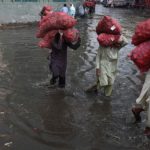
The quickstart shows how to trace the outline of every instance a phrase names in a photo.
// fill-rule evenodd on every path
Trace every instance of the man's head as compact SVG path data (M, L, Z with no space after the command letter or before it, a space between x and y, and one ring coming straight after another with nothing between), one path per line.
M63 34L63 30L58 30L58 32L61 36Z
M65 7L68 5L64 4L64 8Z

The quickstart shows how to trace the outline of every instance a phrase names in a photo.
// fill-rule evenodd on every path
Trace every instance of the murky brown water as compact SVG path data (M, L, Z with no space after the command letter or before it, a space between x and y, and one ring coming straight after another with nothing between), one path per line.
M37 40L35 37L36 27L31 27L0 31L0 111L0 150L10 149L14 150L86 150L148 150L150 147L150 142L143 134L143 130L145 126L145 119L143 119L142 123L137 125L133 124L133 118L130 109L141 89L142 79L135 67L126 57L128 53L133 47L130 43L120 51L120 60L118 66L119 70L115 85L113 94L111 98L105 98L102 94L96 95L87 95L84 93L84 89L95 81L95 58L98 45L96 38L96 33L92 31L95 27L101 15L111 15L119 20L122 24L124 28L123 32L129 41L134 29L136 23L141 20L149 17L142 11L123 9L110 9L97 6L96 13L93 19L85 19L79 20L78 28L81 32L82 44L80 48L76 51L69 50L68 59L67 82L66 90L52 89L48 89L44 84L48 82L50 78L48 67L48 63L46 59L47 52L37 47Z

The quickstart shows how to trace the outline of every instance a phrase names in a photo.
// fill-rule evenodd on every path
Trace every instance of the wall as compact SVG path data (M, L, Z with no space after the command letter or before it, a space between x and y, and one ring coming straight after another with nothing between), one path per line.
M40 11L43 6L43 5L48 4L54 6L55 11L56 10L62 7L64 2L63 3L59 2L48 2L50 3L42 2L4 2L6 3L0 2L0 24L17 23L25 23L37 21L40 19L40 16L38 15Z

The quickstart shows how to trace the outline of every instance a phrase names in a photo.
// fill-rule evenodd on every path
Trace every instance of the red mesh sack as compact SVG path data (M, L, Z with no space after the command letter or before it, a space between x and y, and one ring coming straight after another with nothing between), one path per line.
M37 38L38 37L42 38L48 31L53 30L57 30L59 29L64 30L70 28L72 28L77 22L75 18L74 20L74 18L70 16L65 13L61 12L53 12L53 13L47 16L48 17L44 19L41 24L39 28L39 30L37 34Z
M130 58L135 64L139 69L141 72L147 72L150 68L150 41L142 43L135 48L136 49L133 49L129 55Z
M53 13L49 15L44 17L43 18L40 23L40 25L38 31L36 35L37 38L42 38L46 35L48 31L53 30L54 30L54 28L56 24L57 18L55 18L55 15L52 16Z
M51 48L52 41L53 41L55 36L58 31L59 30L51 30L53 31L49 31L44 37L38 44L39 47L42 48Z
M59 29L65 30L66 29L71 28L76 25L77 21L77 20L73 18L73 17L66 14L67 13L59 12L59 14L55 15L59 18L57 18L57 22L56 26L58 26L54 28Z
M77 29L73 28L66 30L63 32L64 39L69 42L74 42L78 40L79 36L79 31Z
M52 13L51 11L47 11L47 10L44 12L45 16L46 16Z
M51 6L47 5L43 6L43 9L41 10L46 11L52 11L53 9Z
M91 1L85 1L83 4L84 7L94 7L95 6L95 2Z
M51 6L47 5L45 5L44 7L43 5L42 11L41 11L44 16L45 16L50 13L52 12L53 8Z
M97 35L98 34L102 33L115 34L121 34L121 32L122 28L120 24L117 20L112 18L109 16L104 16L102 20L100 20L96 28Z
M132 44L137 45L141 44L143 42L150 40L150 19L147 20L142 22L141 22L136 26L135 33L132 38Z
M93 1L95 4L96 6L96 0L93 0Z
M42 9L40 13L41 17L48 15L48 14L52 13L53 8L51 6L45 5Z
M119 44L120 35L116 35L101 33L103 34L100 34L97 38L98 41L100 45L105 47L110 46L117 46L115 45Z
M94 3L95 6L96 4L96 0L92 0L90 1Z
M49 15L53 12L49 12L49 14L47 14L47 15L42 17L42 18L39 22L39 26L37 27L39 27L47 21L49 17L48 15Z

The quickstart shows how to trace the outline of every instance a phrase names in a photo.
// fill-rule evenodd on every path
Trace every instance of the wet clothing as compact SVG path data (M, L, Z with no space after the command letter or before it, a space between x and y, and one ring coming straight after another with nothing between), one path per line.
M150 127L150 70L149 70L146 75L145 82L142 89L140 96L137 98L136 103L136 104L141 106L144 110L147 110L147 116L148 114L147 123L147 127Z
M123 37L122 38L122 42L121 42L119 47L102 47L100 46L99 50L98 48L98 52L96 58L96 68L100 70L100 74L98 78L97 76L97 87L99 88L103 87L105 92L106 97L107 96L110 96L112 92L112 87L114 83L117 71L118 51L119 53L120 48L126 45L127 44L127 40Z
M65 77L67 65L67 47L69 47L75 50L80 46L80 39L75 43L74 44L72 43L66 42L60 34L58 34L60 33L56 34L55 38L52 44L52 51L50 55L50 62L49 66L50 70L52 73L53 79L56 80L59 78L59 85L65 85Z

